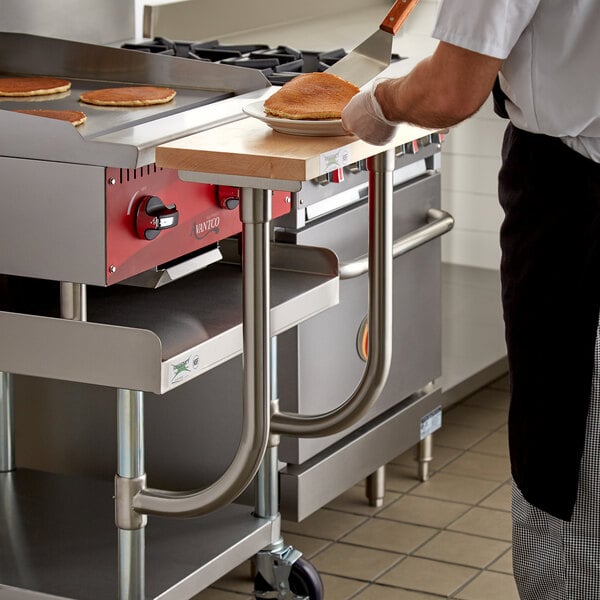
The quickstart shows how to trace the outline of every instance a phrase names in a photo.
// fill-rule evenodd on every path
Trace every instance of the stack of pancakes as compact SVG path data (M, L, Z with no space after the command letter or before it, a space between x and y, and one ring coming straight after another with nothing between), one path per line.
M265 113L269 116L281 118L301 120L316 120L337 119L341 118L341 113L352 97L360 91L357 86L335 75L323 72L301 74L285 84L274 94L264 102Z

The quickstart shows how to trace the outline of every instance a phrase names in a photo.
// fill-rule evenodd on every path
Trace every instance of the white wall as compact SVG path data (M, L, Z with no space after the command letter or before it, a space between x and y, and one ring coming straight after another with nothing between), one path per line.
M455 216L455 228L442 240L442 255L444 262L498 270L500 261L499 232L502 216L497 197L497 175L500 165L500 150L506 122L493 114L491 97L475 116L451 129L443 146L442 179L442 206ZM425 55L433 51L437 43L431 36L440 0L421 0L414 13L406 22L404 35L406 39L399 38L397 43L404 50L413 48Z
M134 33L133 10L133 0L0 0L0 31L24 33L101 44L106 44L132 38Z
M339 14L341 24L348 14L356 10L375 5L383 5L382 16L385 15L386 5L391 4L385 0L223 0L189 0L188 2L158 7L158 21L161 33L167 36L173 35L181 39L202 40L219 38L231 33L246 32L276 26L289 27L291 22L307 20L315 20L320 16Z
M450 263L495 269L499 268L500 256L498 234L502 218L502 212L498 202L497 187L497 176L500 165L500 149L506 122L493 114L491 98L488 100L476 115L451 130L444 145L442 177L442 206L455 216L455 229L445 237L442 246L443 260Z

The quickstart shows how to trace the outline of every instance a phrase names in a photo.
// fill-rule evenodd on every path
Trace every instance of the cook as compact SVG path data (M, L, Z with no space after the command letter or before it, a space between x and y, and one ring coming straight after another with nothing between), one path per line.
M392 139L398 122L407 122L429 128L448 128L473 115L493 91L495 112L509 120L504 137L498 194L505 216L500 232L502 293L511 386L509 442L513 482L513 560L515 580L522 600L598 600L600 596L600 337L597 333L600 302L600 53L600 2L596 0L486 0L442 0L433 34L440 41L433 55L419 63L405 78L376 80L371 88L355 96L341 114L344 128L372 144L384 144Z

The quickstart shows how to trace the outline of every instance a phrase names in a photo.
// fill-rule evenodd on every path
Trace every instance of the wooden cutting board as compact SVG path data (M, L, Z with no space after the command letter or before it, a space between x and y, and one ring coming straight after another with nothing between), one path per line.
M246 118L176 140L157 147L156 152L156 162L158 166L186 171L277 179L293 181L307 181L334 169L336 159L343 166L367 158L385 150L427 135L429 131L407 125L401 126L394 140L386 146L374 146L366 143L353 136L325 137L313 137L284 134L273 131L268 125L254 118Z

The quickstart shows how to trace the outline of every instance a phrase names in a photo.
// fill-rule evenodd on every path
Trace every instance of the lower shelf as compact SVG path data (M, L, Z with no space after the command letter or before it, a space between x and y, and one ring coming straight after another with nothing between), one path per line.
M119 582L118 531L114 524L113 488L111 482L73 477L24 469L0 475L0 532L0 597L51 598L86 600L107 600L118 597ZM280 519L271 521L254 517L250 507L234 504L201 518L180 520L150 517L145 532L145 581L141 582L147 599L189 599L279 537Z
M158 289L146 289L117 285L106 288L88 288L88 321L78 321L59 318L52 313L59 294L45 296L35 291L42 282L34 280L26 295L20 290L13 293L16 299L7 302L0 293L0 371L163 394L241 354L243 349L242 318L243 281L240 265L222 261ZM277 335L339 303L338 258L328 249L296 246L292 244L271 244L270 298L271 334ZM227 240L222 243L223 253L231 253L236 240ZM36 298L32 313L26 310L32 298ZM10 343L18 338L19 344ZM236 255L226 260L238 259Z

